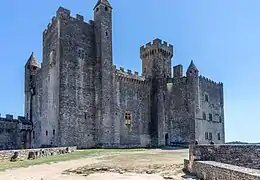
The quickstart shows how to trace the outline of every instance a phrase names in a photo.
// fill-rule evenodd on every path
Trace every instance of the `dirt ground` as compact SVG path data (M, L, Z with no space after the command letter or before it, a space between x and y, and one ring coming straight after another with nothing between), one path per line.
M192 179L192 177L185 176L182 170L183 166L183 159L188 157L188 149L170 150L153 149L155 150L150 150L131 152L122 152L110 155L67 161L50 164L35 165L27 168L23 168L8 170L0 173L0 179L7 180L96 180L100 179L113 180L157 180L172 179L177 180L188 179Z

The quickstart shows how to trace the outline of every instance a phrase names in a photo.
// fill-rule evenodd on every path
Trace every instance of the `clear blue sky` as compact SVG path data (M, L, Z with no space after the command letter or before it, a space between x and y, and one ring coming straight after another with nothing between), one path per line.
M184 0L111 0L114 10L113 22L114 64L141 72L141 62L139 56L139 47L154 38L158 37L171 43L175 46L175 55L173 59L173 64L183 63L185 70L192 58L202 74L212 79L224 82L226 135L226 141L237 140L255 142L260 142L260 112L260 83L259 79L260 53L260 0L219 0L215 1L201 0L192 1ZM25 0L21 1L15 0L1 1L0 55L0 84L0 114L12 113L16 116L23 115L24 101L24 65L33 50L41 63L42 55L42 33L60 5L71 10L72 15L78 13L84 16L86 20L93 19L93 14L92 10L97 0L47 0L41 1Z

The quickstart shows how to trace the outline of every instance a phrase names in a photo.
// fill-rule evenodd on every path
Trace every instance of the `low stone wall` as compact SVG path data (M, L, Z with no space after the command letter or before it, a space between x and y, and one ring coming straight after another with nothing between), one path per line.
M190 146L189 159L190 163L197 160L198 161L214 161L239 166L256 169L260 169L260 145L192 145Z
M198 178L206 180L259 180L260 178L260 170L251 169L232 165L217 162L211 161L195 161L193 164L193 172Z
M0 153L0 161L10 161L11 159L15 154L18 155L18 159L21 160L34 159L41 158L49 156L51 156L59 154L63 154L75 151L77 149L76 145L75 147L64 147L50 148L32 149L14 150L1 150Z

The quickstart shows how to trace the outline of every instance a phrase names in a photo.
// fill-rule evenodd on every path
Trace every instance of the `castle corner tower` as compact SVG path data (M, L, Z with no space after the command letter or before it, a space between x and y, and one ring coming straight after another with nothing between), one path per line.
M99 136L97 139L97 143L101 146L111 146L113 143L113 124L111 108L112 108L112 88L113 90L112 81L112 62L113 64L112 57L112 7L107 0L99 0L94 8L94 26L96 57L96 110L97 108L96 115L96 131Z
M32 52L26 64L25 65L25 117L31 121L32 121L32 113L33 109L32 108L33 98L35 94L36 79L36 75L37 71L40 67L33 52Z

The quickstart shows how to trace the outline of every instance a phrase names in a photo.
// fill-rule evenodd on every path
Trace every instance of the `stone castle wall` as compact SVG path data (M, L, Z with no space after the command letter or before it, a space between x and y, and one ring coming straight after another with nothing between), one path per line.
M31 131L32 130L32 126L30 122L25 119L24 117L20 117L20 116L16 119L14 119L12 115L6 115L6 117L5 118L0 116L0 150L5 149L13 149L25 147L29 142L28 135Z
M189 160L184 160L184 169L197 176L202 179L209 180L217 179L220 180L229 180L244 179L253 180L260 179L260 162L259 155L260 145L227 145L191 145L189 151Z
M72 147L64 147L50 148L32 149L22 149L8 150L4 150L0 151L0 162L3 161L10 161L11 157L16 153L18 153L18 160L27 160L29 156L30 153L30 157L32 153L36 156L35 159L40 158L51 156L59 154L64 154L68 149L68 152L72 152L78 149L77 148L76 146Z
M223 93L223 84L221 83L214 82L211 80L200 75L199 80L199 103L200 111L199 111L197 116L196 117L196 138L200 144L209 144L211 140L215 142L213 143L222 144L225 142L224 119L224 114ZM205 137L208 136L208 138ZM208 135L205 134L207 133Z
M95 84L94 80L95 72L96 71L94 66L95 62L94 34L93 26L92 22L88 23L84 22L82 16L78 15L75 18L71 16L69 11L63 8L59 8L57 14L60 24L60 43L57 48L61 49L59 54L60 64L60 75L59 83L60 81L59 98L59 109L60 113L59 115L58 144L61 146L71 145L70 146L76 145L80 148L87 148L95 146L94 138L95 132Z
M213 161L234 165L239 166L256 169L260 169L260 159L259 157L260 145L213 145L215 146L209 145L198 145L196 146L191 146L190 149L190 159L193 159L201 161Z
M120 144L123 148L125 146L144 147L149 146L151 142L149 128L150 120L150 82L139 76L137 73L133 74L130 70L126 71L122 68L119 70L115 70L113 85L114 93L114 100L113 98L115 109L114 107L115 112L113 112L115 115L114 126L116 130L115 133L116 142ZM131 124L127 125L125 121L125 113L128 112L131 114Z
M178 144L188 144L190 141L191 136L190 138L191 131L195 131L191 129L190 125L192 118L190 112L189 114L187 103L188 103L186 86L186 77L181 76L179 77L174 77L171 82L167 83L169 101L168 102L167 108L168 114L168 123L169 139L169 143Z
M220 163L212 161L195 161L193 165L193 172L198 178L206 180L243 180L241 179L248 180L259 180L260 178L260 170L250 169L251 168L240 167L232 165Z

